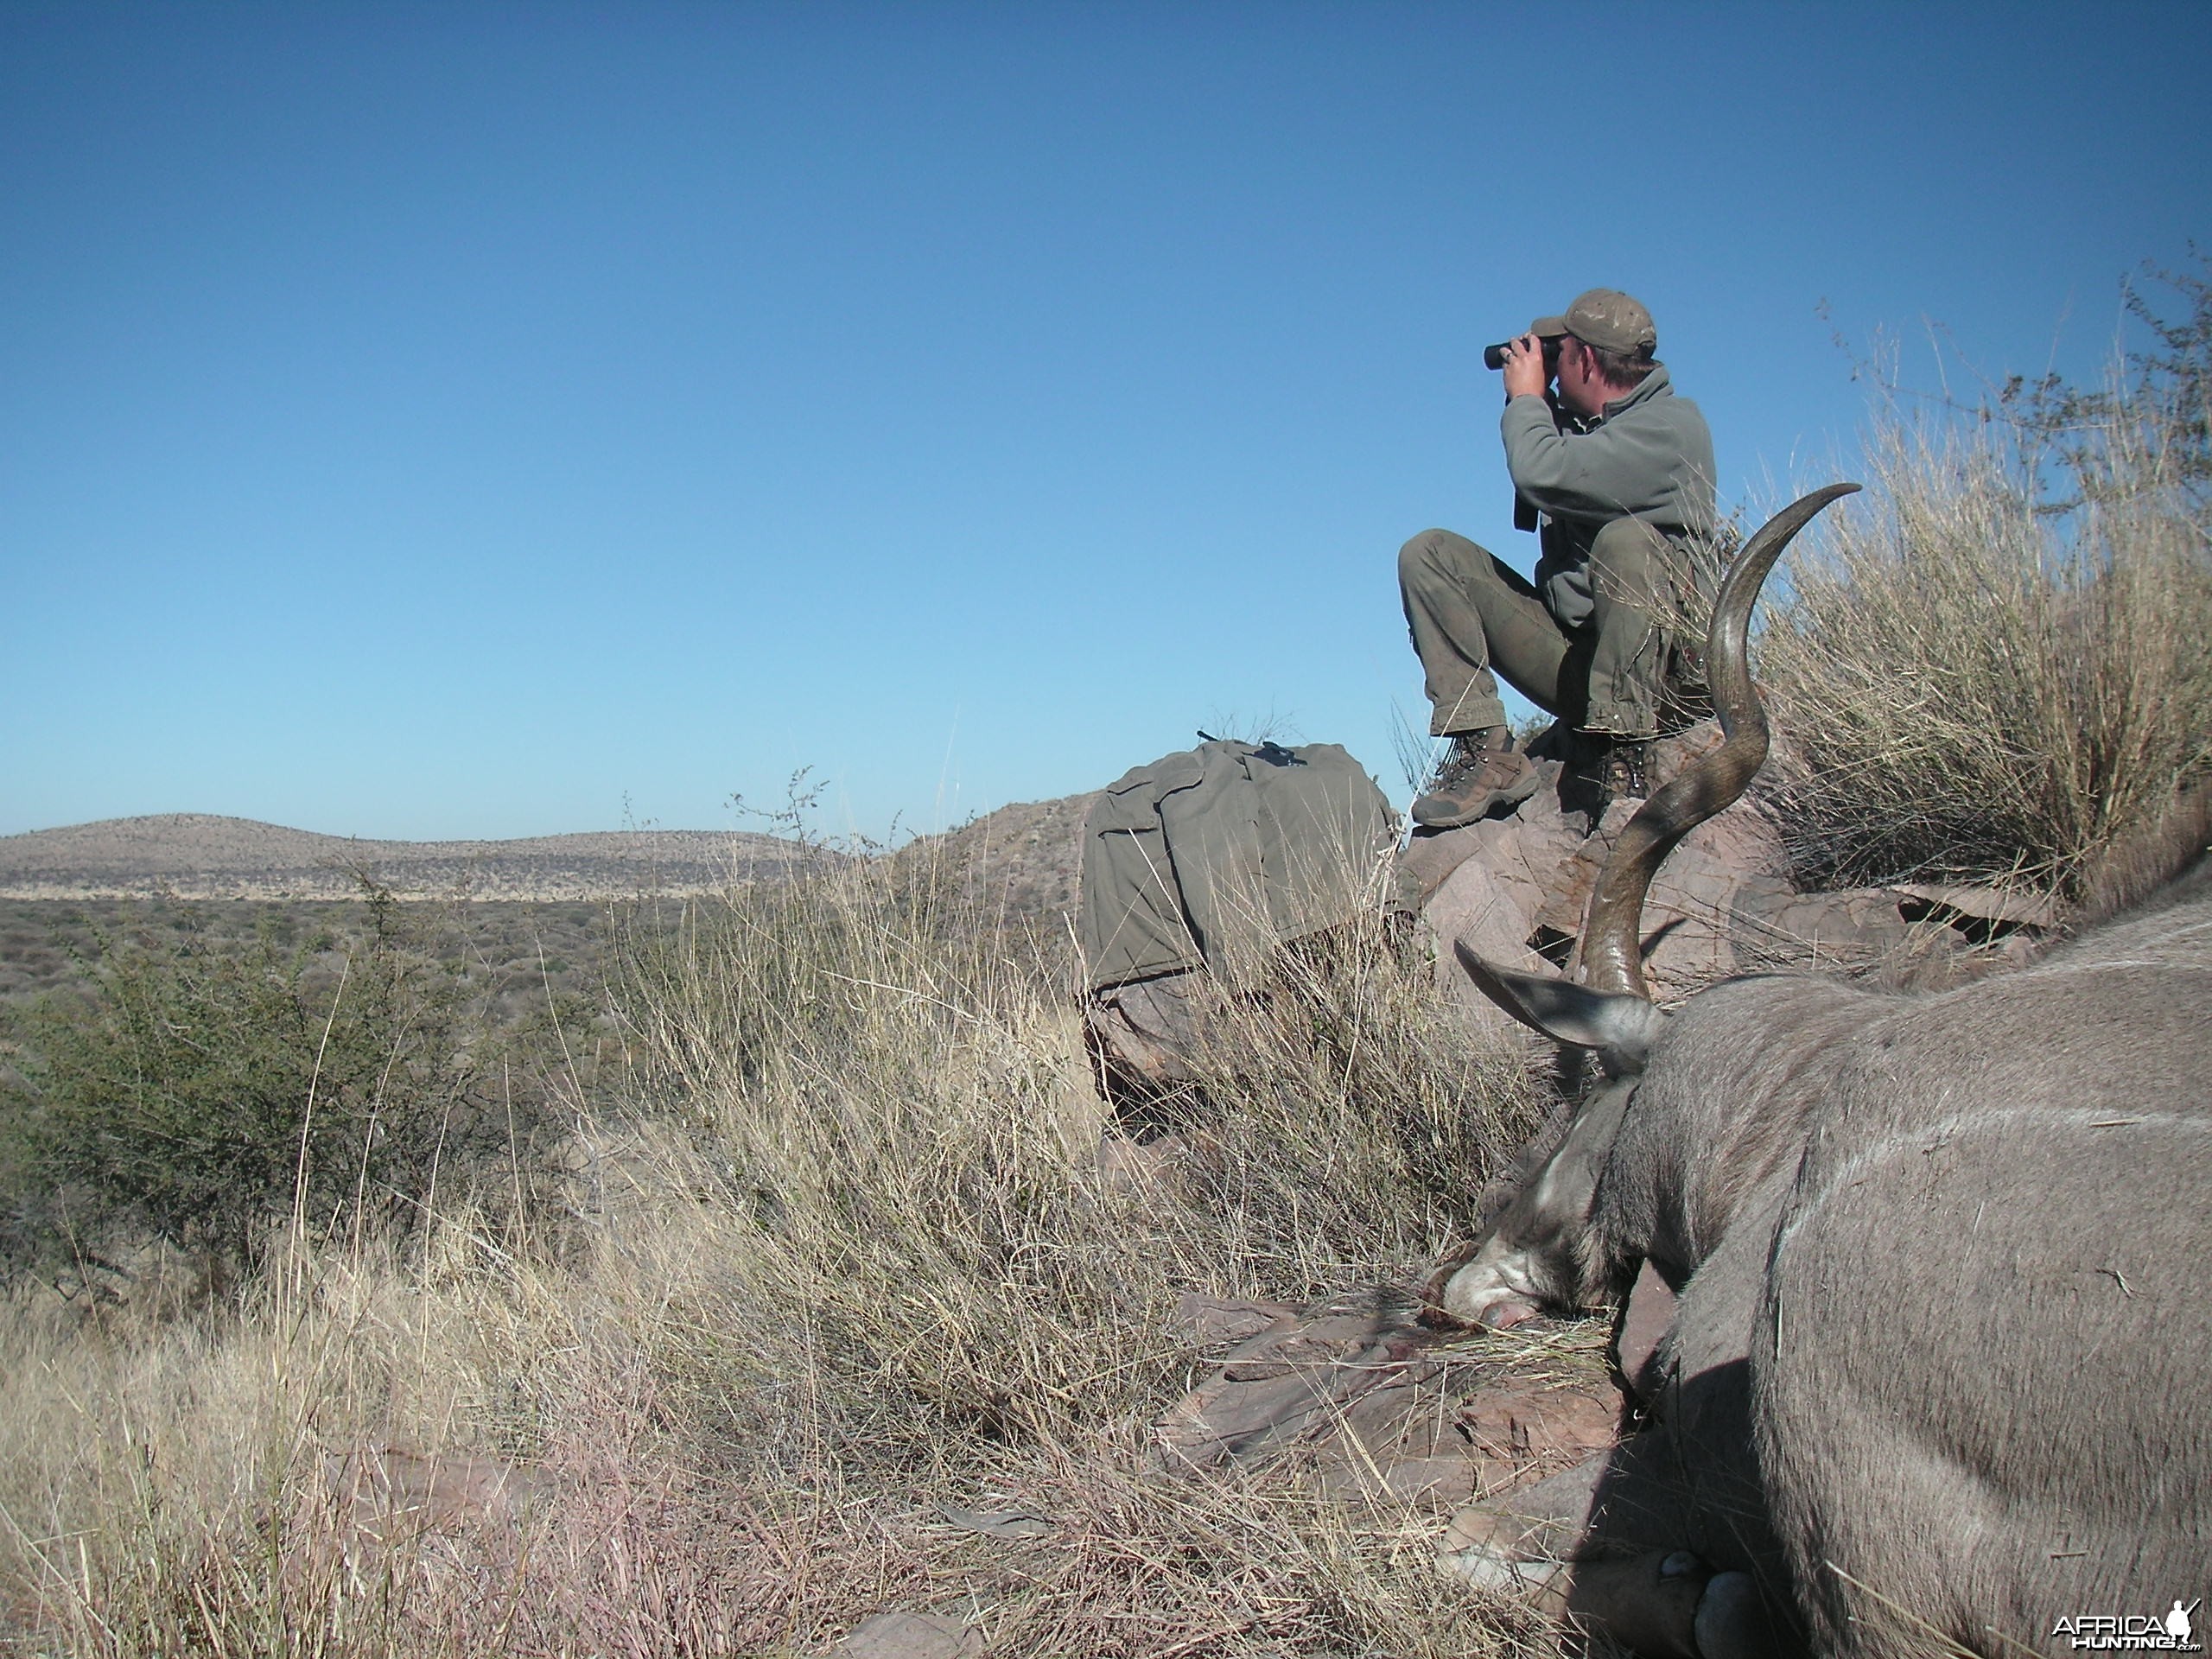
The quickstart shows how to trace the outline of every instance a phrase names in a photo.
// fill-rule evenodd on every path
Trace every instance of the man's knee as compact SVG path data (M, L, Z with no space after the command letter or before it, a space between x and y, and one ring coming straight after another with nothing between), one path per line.
M1399 550L1398 572L1402 593L1463 595L1491 578L1491 556L1471 540L1448 530L1431 529L1408 540Z
M1451 562L1449 543L1465 540L1450 531L1431 528L1404 542L1398 555L1398 570L1402 586L1419 582L1431 573L1442 574Z
M1624 517L1601 526L1591 545L1591 564L1594 574L1611 576L1623 584L1646 585L1656 562L1663 560L1669 548L1665 537L1657 528L1640 518Z

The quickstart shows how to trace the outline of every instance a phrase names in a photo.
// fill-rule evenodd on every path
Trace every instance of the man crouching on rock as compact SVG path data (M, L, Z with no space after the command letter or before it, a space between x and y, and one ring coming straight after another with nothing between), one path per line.
M1411 815L1424 828L1454 828L1518 804L1537 787L1534 763L1513 748L1493 670L1581 736L1581 760L1605 800L1644 794L1643 766L1649 740L1696 710L1704 679L1695 638L1675 639L1670 620L1709 603L1714 582L1709 550L1715 527L1714 463L1709 429L1695 404L1675 393L1667 369L1655 359L1656 332L1648 309L1626 294L1601 288L1581 294L1562 315L1536 319L1527 335L1498 349L1507 400L1501 427L1520 528L1541 528L1534 586L1480 546L1449 531L1430 530L1404 543L1398 565L1404 608L1433 708L1431 734L1453 738L1453 747Z

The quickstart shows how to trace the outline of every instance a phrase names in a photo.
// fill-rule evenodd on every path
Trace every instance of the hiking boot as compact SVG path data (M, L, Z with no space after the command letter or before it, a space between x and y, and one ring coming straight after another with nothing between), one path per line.
M1511 751L1510 734L1501 726L1455 737L1453 749L1442 764L1427 791L1411 805L1411 817L1416 824L1427 829L1457 829L1519 804L1534 793L1540 781L1535 766L1523 755Z
M1597 769L1596 781L1607 804L1615 799L1642 799L1647 798L1647 766L1649 746L1646 741L1615 738L1604 742Z

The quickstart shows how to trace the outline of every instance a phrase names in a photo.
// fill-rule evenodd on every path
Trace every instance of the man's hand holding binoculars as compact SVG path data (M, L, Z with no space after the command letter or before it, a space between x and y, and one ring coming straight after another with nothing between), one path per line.
M1533 333L1504 343L1501 348L1504 359L1503 366L1503 389L1508 398L1526 395L1542 396L1548 391L1553 371L1547 360L1542 340Z

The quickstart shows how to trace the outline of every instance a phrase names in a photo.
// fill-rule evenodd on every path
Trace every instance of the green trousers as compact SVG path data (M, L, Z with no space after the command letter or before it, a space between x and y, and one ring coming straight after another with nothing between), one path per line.
M1562 626L1529 582L1471 540L1445 530L1429 530L1405 543L1398 557L1402 597L1412 640L1425 671L1433 736L1475 731L1507 721L1494 675L1500 674L1529 700L1579 730L1644 739L1659 733L1672 643L1670 623L1679 617L1694 577L1666 536L1641 520L1625 518L1604 526L1593 541L1588 569L1591 611L1588 621L1577 628Z

